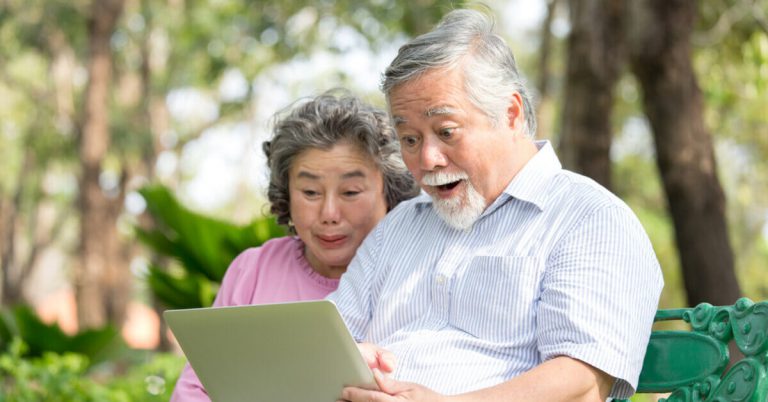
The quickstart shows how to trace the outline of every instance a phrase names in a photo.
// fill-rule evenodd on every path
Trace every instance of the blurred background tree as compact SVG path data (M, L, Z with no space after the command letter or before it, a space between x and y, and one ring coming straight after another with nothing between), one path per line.
M258 88L257 78L270 68L314 57L343 54L362 46L368 56L399 38L429 29L450 6L437 1L359 4L351 1L303 2L178 1L156 2L134 0L56 1L9 1L2 2L2 72L0 86L4 100L2 150L6 166L2 178L2 223L3 305L31 302L24 290L36 267L40 252L50 245L61 247L60 270L76 291L79 323L84 327L123 322L133 286L129 266L133 256L140 252L130 239L129 223L137 217L123 206L143 203L135 192L142 184L155 179L177 190L184 185L186 172L177 166L179 154L206 132L235 129L252 134L265 116L286 105L290 99L332 86L349 85L351 70L327 72L325 76L308 74L303 88L272 97L271 88ZM261 195L242 187L230 199L243 195L240 204L264 204ZM262 211L248 207L237 216L224 216L234 220ZM41 213L55 216L39 222ZM268 102L263 112L259 102Z
M560 138L560 149L565 166L594 178L610 189L612 184L610 147L614 138L612 123L615 89L624 67L628 64L641 89L643 109L653 133L655 156L673 225L688 304L695 305L705 301L719 305L732 303L741 293L734 269L734 259L726 223L725 197L718 175L712 135L704 120L703 96L694 67L692 39L698 4L690 2L586 0L570 2L571 32L569 36L562 130Z
M404 41L431 28L444 13L463 4L441 0L355 2L350 0L292 1L279 2L222 0L1 0L0 5L0 273L2 307L28 303L44 315L52 293L72 290L80 328L110 326L126 329L136 302L161 310L169 306L170 298L156 299L147 283L178 280L193 271L206 277L187 287L201 304L215 293L216 279L202 272L224 272L222 256L201 271L190 270L190 261L137 243L133 227L171 234L159 202L138 193L150 183L166 186L180 203L172 208L209 225L251 233L264 214L264 162L259 145L267 136L269 117L298 97L312 95L334 86L346 86L378 105L384 105L377 88L380 73ZM566 167L583 172L612 189L636 211L651 237L667 278L660 307L679 307L703 300L727 305L738 293L757 299L768 299L766 220L768 208L768 0L658 1L574 0L488 1L522 68L539 90L540 138L554 141ZM173 240L192 245L197 239L189 231ZM254 236L235 246L263 241Z

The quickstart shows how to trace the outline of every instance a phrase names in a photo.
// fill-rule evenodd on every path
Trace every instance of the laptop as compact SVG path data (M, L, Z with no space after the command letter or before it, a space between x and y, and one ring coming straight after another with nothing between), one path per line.
M212 401L233 401L335 402L339 398L343 387L348 385L376 389L374 378L333 302L322 300L273 304L189 309L164 311L164 317Z

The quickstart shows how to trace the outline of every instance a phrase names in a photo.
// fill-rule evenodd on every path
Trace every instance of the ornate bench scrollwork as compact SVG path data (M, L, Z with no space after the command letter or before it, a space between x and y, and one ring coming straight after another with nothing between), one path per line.
M654 321L683 320L690 324L691 331L654 331L651 336L638 386L638 393L671 393L668 398L661 401L674 402L728 402L732 401L759 402L768 402L768 301L754 303L746 298L741 298L732 306L713 306L707 303L702 303L694 308L665 310L658 310ZM745 357L735 363L725 372L729 361L728 344L732 341Z

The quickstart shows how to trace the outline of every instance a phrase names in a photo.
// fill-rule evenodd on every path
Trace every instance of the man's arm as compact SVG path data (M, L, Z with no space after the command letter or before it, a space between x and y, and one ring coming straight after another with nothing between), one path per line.
M495 386L463 394L451 396L440 395L418 384L397 381L386 377L376 370L374 372L381 392L349 387L342 390L342 396L345 401L358 402L387 402L402 401L437 402L468 402L503 401L507 402L524 401L582 401L586 402L605 401L609 395L614 379L607 374L581 361L563 355L552 359L519 376Z

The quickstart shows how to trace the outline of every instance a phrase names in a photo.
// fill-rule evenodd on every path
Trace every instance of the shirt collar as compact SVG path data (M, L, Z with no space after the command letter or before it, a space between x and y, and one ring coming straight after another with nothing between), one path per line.
M562 166L551 144L548 140L535 141L538 151L509 183L504 192L510 196L523 201L529 202L537 206L539 210L543 210L548 195L547 184L550 178L562 170Z
M546 140L535 141L538 151L526 164L511 181L498 199L493 202L483 215L490 212L507 199L504 194L517 199L534 204L539 210L543 210L547 195L546 184L550 178L563 168L550 142ZM414 198L414 202L418 209L433 202L432 198L422 189L419 195Z

